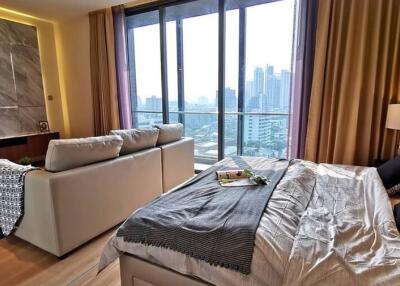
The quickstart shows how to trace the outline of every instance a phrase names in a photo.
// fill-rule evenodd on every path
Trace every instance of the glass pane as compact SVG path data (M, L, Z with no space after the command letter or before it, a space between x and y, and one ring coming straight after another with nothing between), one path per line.
M289 112L291 78L292 78L291 70L293 43L293 24L295 8L295 0L283 0L265 4L253 6L246 8L247 17L246 30L246 68L245 103L247 112Z
M224 140L225 148L224 152L225 156L233 156L237 155L237 140L238 136L237 132L238 128L238 116L226 113L238 112L238 81L239 59L239 9L226 11L226 35L225 39L226 43L225 60L225 98L224 102L225 108L225 125Z
M252 156L262 156L282 158L286 158L287 154L288 132L288 115L246 115L244 118L244 133L243 144L244 146L243 155Z
M160 58L160 39L159 28L158 11L154 11L128 17L127 20L128 51L129 63L129 73L131 85L130 91L131 95L134 126L142 128L151 126L156 123L161 123L162 113L161 69ZM156 111L161 113L157 114L140 113L136 111Z
M186 111L200 111L204 112L213 111L217 111L216 93L218 88L218 13L213 13L195 17L186 18L182 19L183 37L184 80L185 103ZM218 1L196 1L199 2L208 2L208 4L217 7ZM191 5L191 2L180 6Z
M231 10L226 12L226 37L225 66L225 112L236 112L238 105L238 81L239 59L239 10Z
M152 113L140 112L136 112L136 116L137 120L136 123L136 127L141 129L145 129L153 127L156 124L163 124L162 113Z
M165 12L167 24L168 82L175 86L173 90L169 89L173 96L169 97L170 110L177 111L179 105L184 106L185 114L181 116L185 129L185 136L193 137L195 141L195 150L196 162L211 163L217 160L218 123L216 114L217 108L218 68L218 1L210 0L200 0L172 6L166 7ZM184 100L178 104L177 97L179 84L181 84ZM178 82L178 68L182 69L182 83ZM178 120L178 115L170 115L170 120ZM178 59L183 63L178 67Z
M179 123L178 117L178 113L176 112L171 112L170 110L169 115L169 122L172 123Z
M185 114L185 136L194 138L195 146L195 152L196 162L201 163L207 164L211 164L217 161L218 155L218 137L217 114Z
M237 138L238 119L238 115L229 115L225 114L225 128L224 126L225 132L225 136L224 140L225 146L224 152L225 156L229 157L230 156L236 156L237 154Z

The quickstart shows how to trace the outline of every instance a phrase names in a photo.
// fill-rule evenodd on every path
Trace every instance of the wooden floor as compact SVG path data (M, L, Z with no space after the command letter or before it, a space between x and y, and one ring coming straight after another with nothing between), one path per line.
M118 260L113 263L102 272L96 276L97 272L98 261L104 245L115 229L113 229L91 241L69 254L66 258L60 259L14 236L9 237L0 241L0 286L5 285L9 286L16 285L36 285L93 285L120 285L119 268L119 264Z

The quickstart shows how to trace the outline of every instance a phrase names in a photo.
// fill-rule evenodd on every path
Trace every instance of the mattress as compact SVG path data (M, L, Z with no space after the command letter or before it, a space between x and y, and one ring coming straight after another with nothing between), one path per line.
M286 174L276 188L261 219L256 236L250 275L245 275L225 268L213 266L205 262L168 249L133 243L128 243L115 236L110 239L104 250L99 265L101 270L123 253L128 253L176 271L183 274L196 277L216 285L377 285L400 285L400 237L395 225L388 197L375 168L371 168L340 166L314 163L293 159Z

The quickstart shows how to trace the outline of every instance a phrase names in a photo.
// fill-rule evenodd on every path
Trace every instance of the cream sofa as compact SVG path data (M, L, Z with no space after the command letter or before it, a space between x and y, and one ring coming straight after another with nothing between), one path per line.
M193 162L194 150L193 139L184 138L175 142L151 148L105 161L54 173L43 170L33 171L27 174L25 181L25 204L24 215L15 233L19 237L59 257L67 253L98 235L125 220L133 211L194 175L194 166Z

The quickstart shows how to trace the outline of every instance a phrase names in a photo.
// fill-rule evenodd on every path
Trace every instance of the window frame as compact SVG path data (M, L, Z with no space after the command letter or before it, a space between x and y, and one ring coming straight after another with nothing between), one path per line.
M267 116L282 115L288 117L287 157L289 157L290 143L290 134L291 108L286 112L245 112L246 61L246 21L247 17L246 8L253 6L281 1L283 0L218 0L218 40L218 93L217 112L205 112L185 111L184 76L183 49L183 36L182 20L179 19L175 20L176 24L177 73L178 101L178 111L169 111L168 88L168 77L166 16L165 16L166 8L191 2L195 2L200 0L162 0L125 9L126 22L129 22L128 17L148 12L158 11L160 44L161 70L162 100L162 111L153 111L137 110L137 98L135 68L135 59L129 56L134 54L134 41L133 34L127 29L127 43L130 88L130 95L134 94L136 98L131 100L132 116L132 126L137 126L137 113L151 113L158 114L162 113L163 123L165 124L169 123L170 113L174 114L178 113L178 122L185 124L185 114L212 114L217 115L218 121L218 152L217 161L223 160L225 153L225 115L233 115L237 116L237 155L242 155L244 148L244 130L245 116ZM225 112L225 47L226 11L232 9L239 9L239 56L238 79L238 108L236 112ZM294 76L290 80L290 93L289 104L291 104L293 97ZM296 48L296 37L293 37L292 43L292 62ZM300 12L295 2L294 13L294 17ZM293 31L295 31L297 23L293 21ZM227 7L234 2L235 7ZM292 65L291 70L292 75L294 70Z

